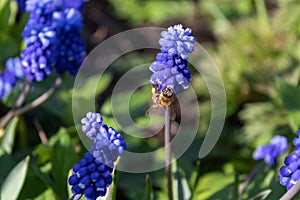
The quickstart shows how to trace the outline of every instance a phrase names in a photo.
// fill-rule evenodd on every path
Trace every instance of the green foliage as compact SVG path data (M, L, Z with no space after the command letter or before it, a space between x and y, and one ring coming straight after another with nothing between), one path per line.
M18 23L16 23L17 9L17 1L3 0L0 3L0 42L1 49L0 50L0 66L3 66L6 60L10 57L16 56L20 53L21 41L21 33L25 25L27 18L26 14L22 16Z
M129 0L125 1L119 0L109 0L109 2L118 15L122 18L127 20L134 25L138 25L147 22L157 23L161 23L170 19L179 17L186 18L191 16L193 12L193 3L189 1L182 0L176 1L149 1ZM165 9L167 8L173 8L171 9Z
M2 184L1 189L1 199L17 199L17 198L19 195L25 180L26 175L29 163L29 156L27 156L27 157L18 163L12 170L8 175L5 180Z
M145 181L146 183L145 190L143 198L143 200L153 200L153 191L151 182L150 177L149 175L146 175L146 181Z
M277 199L285 193L285 188L279 185L278 170L284 159L284 155L279 158L279 164L274 170L265 165L260 167L243 192L239 195L239 190L256 163L251 156L256 146L267 144L275 134L285 135L291 141L300 125L300 45L299 41L300 27L300 3L296 0L279 0L275 7L270 6L270 1L252 0L150 1L128 0L109 0L104 6L108 6L111 15L116 21L120 20L130 28L146 25L165 26L181 22L186 26L191 26L197 39L202 42L202 33L210 35L214 40L204 42L206 48L219 68L226 88L227 100L227 116L223 132L216 146L211 153L200 162L197 157L199 149L210 121L211 103L209 94L202 77L193 71L191 84L198 98L201 113L199 133L190 148L173 166L174 199L212 199ZM146 127L150 122L159 127L164 119L160 116L154 117L144 115L151 104L151 84L138 88L132 95L125 91L111 96L113 86L118 78L135 66L152 62L155 55L137 52L126 55L119 59L100 78L96 75L83 80L77 90L73 92L74 78L69 75L64 75L64 82L53 98L34 110L11 121L5 129L0 130L0 182L2 186L1 199L8 199L6 195L13 194L13 199L68 199L72 195L67 183L71 166L79 161L86 149L82 146L74 124L72 106L76 107L79 115L83 117L88 110L93 112L94 102L98 102L96 110L101 112L107 124L138 136L142 135L137 127L121 122L113 112L123 113L129 111L131 119L139 126ZM114 184L109 195L114 199L167 199L167 192L165 170L161 169L150 173L132 174L118 171L118 181L114 175ZM22 45L21 33L27 18L26 13L16 20L16 1L0 0L0 66L1 70L7 58L19 55ZM148 152L161 147L163 140L160 134L147 139L125 135L129 152ZM56 77L52 75L47 80L34 84L27 100L26 104L39 96L52 85ZM1 115L13 106L20 91L16 90L1 102ZM49 141L42 145L34 123L37 118ZM164 154L156 154L153 159L164 161ZM123 102L126 98L130 106ZM30 159L23 159L30 154ZM206 61L200 60L201 65Z
M18 121L18 119L19 118L15 117L9 123L3 132L4 136L1 141L0 151L0 155L3 155L4 153L11 154L12 152L13 147L15 139L16 129Z
M21 194L21 198L26 198L43 199L46 195L50 199L67 199L68 193L66 181L68 176L69 169L80 159L80 155L78 155L78 150L82 147L77 144L79 138L75 137L76 133L76 128L71 128L67 129L61 128L57 133L57 134L50 138L49 143L47 146L40 144L34 152L34 155L37 156L34 163L32 163L30 172L27 176L23 190ZM34 184L38 184L36 190L31 191L29 188Z

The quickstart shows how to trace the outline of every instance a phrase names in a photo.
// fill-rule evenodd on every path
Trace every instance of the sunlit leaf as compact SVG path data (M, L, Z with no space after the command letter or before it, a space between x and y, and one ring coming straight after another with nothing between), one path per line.
M143 195L143 200L153 200L153 193L152 184L150 178L150 177L147 173L146 178L146 179L145 183L146 181L144 196Z
M18 119L19 118L15 117L9 123L5 129L4 136L1 142L1 149L5 151L7 153L11 155L15 140L16 128L18 123Z
M12 170L8 175L3 184L1 188L1 199L10 199L12 200L17 199L18 196L21 190L26 177L28 167L29 163L29 156L27 156L27 157L18 163Z

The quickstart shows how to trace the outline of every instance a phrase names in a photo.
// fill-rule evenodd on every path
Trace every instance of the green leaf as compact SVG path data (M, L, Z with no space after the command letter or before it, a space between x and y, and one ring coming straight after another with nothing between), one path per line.
M57 199L53 191L54 190L51 190L50 188L46 190L41 194L35 198L33 199L36 200L57 200Z
M18 119L19 118L15 117L9 123L5 129L3 141L2 139L1 144L1 149L5 152L9 154L11 154L13 147L15 138L17 123L18 125Z
M179 168L178 167L176 162L174 162L172 167L173 175L172 177L173 181L173 189L174 199L183 200L187 200L191 199L192 195L190 187L186 178L183 170Z
M112 200L116 200L117 189L118 177L118 172L116 168L116 166L115 167L115 168L113 172L113 181L109 189L110 199ZM118 164L118 160L117 163L116 165Z
M0 3L0 23L1 31L6 32L9 30L9 20L11 12L10 9L10 1L8 0L1 0Z
M67 132L66 133L64 129L61 129L57 134L61 136L60 139L59 143L55 144L53 151L53 154L51 160L52 165L52 169L51 174L53 178L54 184L56 187L56 194L62 199L66 199L68 195L67 192L67 187L65 181L67 179L69 170L73 165L73 164L77 162L77 154L75 154L72 145L69 140L71 140L70 139Z
M27 156L27 157L18 163L17 166L14 167L5 180L2 186L1 191L1 199L13 199L11 200L17 199L18 196L20 192L26 177L29 161L29 156Z
M271 189L268 189L259 193L253 197L252 197L248 200L265 200L269 195L272 191Z
M198 185L193 194L193 199L197 200L198 199L208 199L214 195L218 192L225 190L225 188L229 188L232 187L232 183L234 183L235 178L233 174L225 174L221 172L210 172L212 173L207 173L201 177ZM226 196L231 194L226 192ZM229 198L225 198L223 199L227 199Z
M149 174L146 175L146 179L145 183L146 181L145 192L143 198L143 200L153 200L153 191L151 182Z
M193 192L197 186L199 182L200 178L200 162L199 160L196 164L195 169L192 174L190 180L192 191Z
M10 35L6 33L5 34L1 28L0 31L0 46L3 47L10 47L8 48L1 48L0 51L0 63L4 63L6 60L12 56L17 55L19 52L19 45L17 41ZM2 28L1 24L0 27ZM0 18L1 20L1 16Z

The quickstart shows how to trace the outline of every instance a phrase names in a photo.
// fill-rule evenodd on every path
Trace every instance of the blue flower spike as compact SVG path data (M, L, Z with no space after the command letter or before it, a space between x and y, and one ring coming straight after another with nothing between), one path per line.
M69 177L68 182L72 187L72 191L73 195L84 195L87 200L96 200L97 197L101 196L105 196L108 187L112 182L112 174L113 168L111 168L98 161L94 158L90 152L87 152L82 160L78 163L73 166L72 170L73 174Z
M126 144L124 138L124 136L113 128L108 126L103 123L103 119L100 113L88 112L86 117L81 120L82 125L82 130L90 139L94 141L94 145L92 146L90 150L92 154L99 162L103 163L108 166L113 167L115 162L119 156L122 156L124 151L126 148Z
M297 136L298 137L294 138L293 143L295 148L294 152L293 152L285 158L284 162L284 166L281 167L279 172L280 180L280 184L286 187L287 190L290 190L297 182L300 178L300 145L299 141L300 135L300 130L297 131Z
M189 28L184 29L182 25L180 24L179 24L172 27L169 27L167 31L162 31L161 34L162 38L159 40L159 44L162 46L161 49L162 51L166 51L170 54L176 54L180 56L183 59L187 60L188 58L188 53L189 53L193 52L194 48L193 44L196 40L193 36L189 36L192 32L193 31Z
M285 153L288 147L288 142L286 137L277 135L273 137L273 138L268 145L263 146L259 146L254 152L253 154L253 158L256 160L264 160L266 164L270 165L271 167L275 167L277 163L277 157Z
M157 54L156 59L150 66L150 70L154 73L151 77L150 82L155 85L158 85L158 88L161 90L167 87L172 87L175 93L179 93L183 91L188 88L191 78L191 74L188 68L188 54L193 52L194 48L193 43L197 40L192 36L188 36L192 33L190 28L184 29L182 25L179 24L172 27L169 27L167 31L163 31L161 34L162 38L158 41L161 46L161 52Z
M50 75L55 68L56 72L60 74L69 71L73 76L77 73L85 55L85 49L83 41L80 35L80 31L83 27L82 22L82 17L80 10L83 4L82 0L71 1L65 0L26 0L26 10L30 15L27 23L22 34L26 48L21 53L22 64L25 69L26 74L29 81L41 81Z
M94 200L100 196L105 196L107 192L107 188L112 182L112 172L115 166L115 162L119 156L121 156L126 148L126 144L123 136L117 131L103 123L103 119L100 113L88 112L85 117L81 120L82 126L82 130L92 141L93 139L94 144L91 148L90 152L86 153L83 159L73 166L72 170L73 174L69 177L68 182L72 187L72 192L75 198L79 198L83 195L89 200Z

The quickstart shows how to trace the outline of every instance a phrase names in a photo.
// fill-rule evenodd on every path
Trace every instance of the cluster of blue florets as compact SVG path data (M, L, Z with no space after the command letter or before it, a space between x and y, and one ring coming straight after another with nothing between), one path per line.
M254 151L253 156L255 160L262 160L262 158L265 162L266 163L272 167L275 167L277 163L277 157L285 153L288 148L288 142L286 137L282 136L276 135L270 142L269 144L264 146L260 146Z
M94 157L101 162L111 167L112 167L114 162L117 160L118 156L122 155L126 147L126 143L125 143L123 135L118 132L114 128L110 127L103 123L103 118L99 113L95 113L89 112L86 117L81 120L82 125L82 130L90 139L94 141L94 145L92 146L91 151Z
M76 195L84 194L87 200L95 200L99 196L105 196L107 191L107 187L112 183L112 177L111 173L114 169L105 165L94 158L90 152L87 152L82 160L78 163L74 165L72 169L73 175L70 176L68 181L71 186L72 184L72 194Z
M86 153L84 159L79 162L80 163L74 165L73 170L73 175L69 179L69 184L72 185L72 191L74 195L80 195L84 194L87 199L95 199L99 196L105 196L107 188L112 182L111 173L115 162L119 156L121 156L126 148L126 144L123 135L117 131L103 123L103 119L101 115L102 114L90 112L86 114L86 117L81 120L82 126L82 130L94 143L90 150L90 152Z
M59 74L68 71L72 74L76 74L82 62L85 55L85 50L83 41L80 35L80 31L83 27L82 22L82 16L80 12L83 3L82 0L70 1L66 1L60 0L56 1L52 0L26 0L26 11L31 14L22 34L26 48L21 53L21 58L27 77L29 81L40 81L49 76L54 67Z
M5 66L5 70L4 72L0 74L0 99L4 98L2 97L10 93L17 83L17 82L19 79L23 79L25 74L24 73L23 68L21 65L20 60L17 56L16 58L11 58L6 61Z
M193 44L196 40L193 36L189 36L192 32L190 28L183 29L183 25L179 24L172 27L169 27L167 31L163 31L161 34L162 38L158 41L161 46L161 53L157 53L156 60L150 65L150 69L153 73L150 80L151 84L158 85L159 90L163 89L167 87L172 87L175 93L179 93L188 88L191 78L191 74L187 67L188 67L188 54L193 52L194 48Z
M280 174L279 172L280 178L280 184L286 187L287 190L291 189L297 182L300 178L300 130L297 131L297 136L293 141L295 148L294 152L293 152L285 158L284 163L285 165L280 168Z

